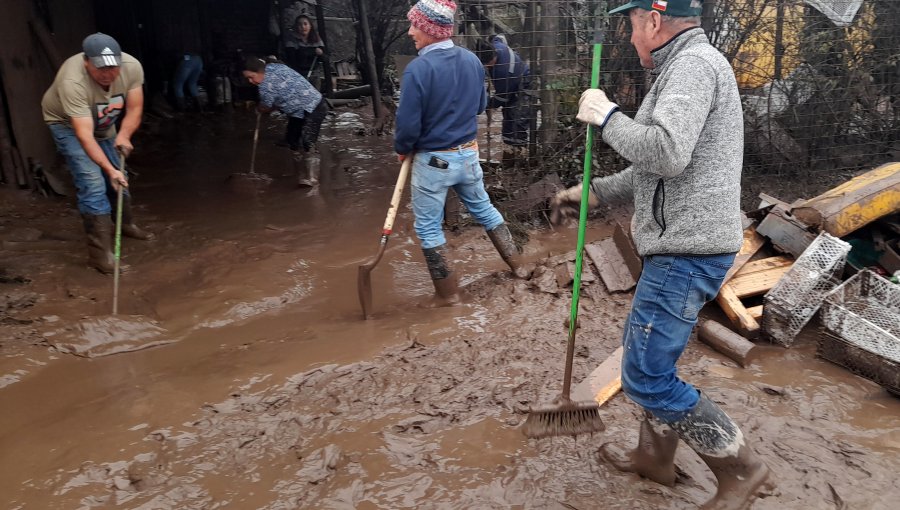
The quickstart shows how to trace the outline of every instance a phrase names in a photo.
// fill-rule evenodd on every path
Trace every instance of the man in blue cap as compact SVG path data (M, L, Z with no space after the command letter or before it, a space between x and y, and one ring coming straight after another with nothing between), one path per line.
M602 130L602 139L632 164L625 171L590 181L589 203L593 208L603 203L632 202L635 210L632 222L633 239L645 262L623 333L622 387L626 395L646 410L637 447L622 456L604 445L600 455L619 470L637 473L667 486L675 483L674 455L680 437L704 460L718 480L717 494L703 508L734 509L747 507L769 474L766 465L754 454L739 427L716 403L676 375L676 363L687 343L701 308L715 296L743 241L739 199L743 151L743 115L734 73L726 59L710 44L700 25L701 0L634 0L610 12L629 15L633 43L643 67L649 69L655 80L633 120L621 112L601 89L586 90L581 97L577 118ZM555 221L577 215L583 187L579 186L559 192L552 202Z
M50 129L58 150L65 158L77 191L78 207L82 215L88 241L89 265L108 275L114 271L112 205L119 187L127 188L128 184L117 151L127 156L133 149L131 138L141 123L144 99L142 86L144 76L141 64L132 56L122 52L118 43L107 34L95 33L83 40L83 52L68 58L61 66L53 83L43 96L42 103L43 116ZM130 196L126 190L123 195L122 234L144 241L153 236L134 224L130 205ZM116 124L120 119L121 124L117 131Z

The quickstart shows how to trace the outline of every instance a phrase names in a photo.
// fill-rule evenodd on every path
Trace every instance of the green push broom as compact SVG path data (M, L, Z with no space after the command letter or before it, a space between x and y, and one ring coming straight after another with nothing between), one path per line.
M595 402L574 402L570 397L573 361L580 290L591 175L592 153L594 133L593 126L588 125L586 137L582 194L580 208L572 300L568 331L568 341L562 394L555 399L551 405L530 410L522 429L524 435L530 438L539 438L557 436L575 436L579 434L599 432L605 429L599 413L599 405ZM591 83L591 88L598 88L603 38L601 27L601 20L598 16L594 38Z

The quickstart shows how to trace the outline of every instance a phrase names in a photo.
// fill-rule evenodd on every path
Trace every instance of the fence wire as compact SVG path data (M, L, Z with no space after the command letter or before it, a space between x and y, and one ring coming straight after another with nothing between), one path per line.
M704 2L702 24L711 42L732 63L741 93L745 113L744 207L753 206L760 190L787 200L814 195L854 175L900 156L900 32L895 24L900 18L900 0L735 0L731 2ZM475 50L492 36L501 35L531 68L528 146L522 149L502 143L499 111L493 114L491 155L485 154L485 136L481 135L482 157L489 169L486 179L490 192L512 213L535 213L535 196L556 175L564 186L581 178L585 126L574 119L579 96L589 86L593 29L598 14L605 31L600 86L629 116L634 114L651 84L649 73L641 67L631 43L628 17L605 15L622 1L458 1L456 43ZM595 175L606 175L620 170L628 164L600 142L593 153ZM402 18L410 3L401 2L393 16Z

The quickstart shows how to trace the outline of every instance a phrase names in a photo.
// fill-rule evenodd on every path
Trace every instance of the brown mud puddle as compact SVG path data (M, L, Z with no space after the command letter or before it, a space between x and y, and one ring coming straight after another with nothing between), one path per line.
M323 154L323 185L313 192L298 190L290 156L269 146L280 133L279 123L266 122L256 168L274 178L263 193L229 189L226 176L249 169L251 114L237 111L223 122L165 125L149 149L134 157L136 203L145 223L160 236L154 243L126 245L126 261L134 269L122 279L121 312L142 317L166 331L153 339L178 340L170 345L91 359L60 354L46 334L109 314L111 280L84 270L81 249L0 254L8 278L1 283L6 302L0 380L0 499L8 508L513 508L694 508L712 493L715 482L697 457L682 447L678 453L679 482L672 490L610 469L594 455L600 443L634 444L639 410L619 394L602 411L608 430L592 438L527 441L517 429L530 405L549 401L559 391L570 295L494 274L504 266L478 228L449 236L470 295L467 305L451 309L420 311L412 304L431 289L411 225L411 210L403 207L385 258L373 272L376 319L362 322L355 292L356 267L372 255L397 171L388 140L357 137L351 131L366 121L346 112L330 120L322 140L335 148ZM900 402L876 386L814 357L814 335L808 334L791 350L772 348L746 370L693 342L681 362L681 372L730 412L771 468L778 486L755 503L754 508L890 508L900 495L894 484L900 446ZM630 296L607 294L598 280L585 288L575 376L581 379L617 347ZM41 232L79 232L78 215L58 204L28 199L18 206L4 202L4 227L19 213ZM527 254L534 261L572 249L572 231L532 232ZM598 223L590 235L600 237L606 229Z

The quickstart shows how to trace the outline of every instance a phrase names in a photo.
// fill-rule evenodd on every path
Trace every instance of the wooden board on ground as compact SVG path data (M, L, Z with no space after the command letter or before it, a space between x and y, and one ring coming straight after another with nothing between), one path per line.
M753 257L765 243L765 238L756 232L756 228L752 226L744 230L744 239L743 244L735 259L731 268L727 273L723 281L727 283L737 271L738 271Z
M746 308L740 299L764 294L773 287L790 268L793 263L792 258L785 256L776 256L745 263L722 287L716 299L722 309L743 336L754 339L759 333L760 328L759 321L763 307Z
M614 396L621 388L621 366L623 351L623 347L619 346L607 359L591 372L586 379L574 387L571 395L573 400L583 402L595 400L600 406Z
M609 292L616 292L627 291L634 287L640 277L641 269L641 262L622 226L617 225L612 237L606 238L594 243L585 246L585 251L595 266Z

